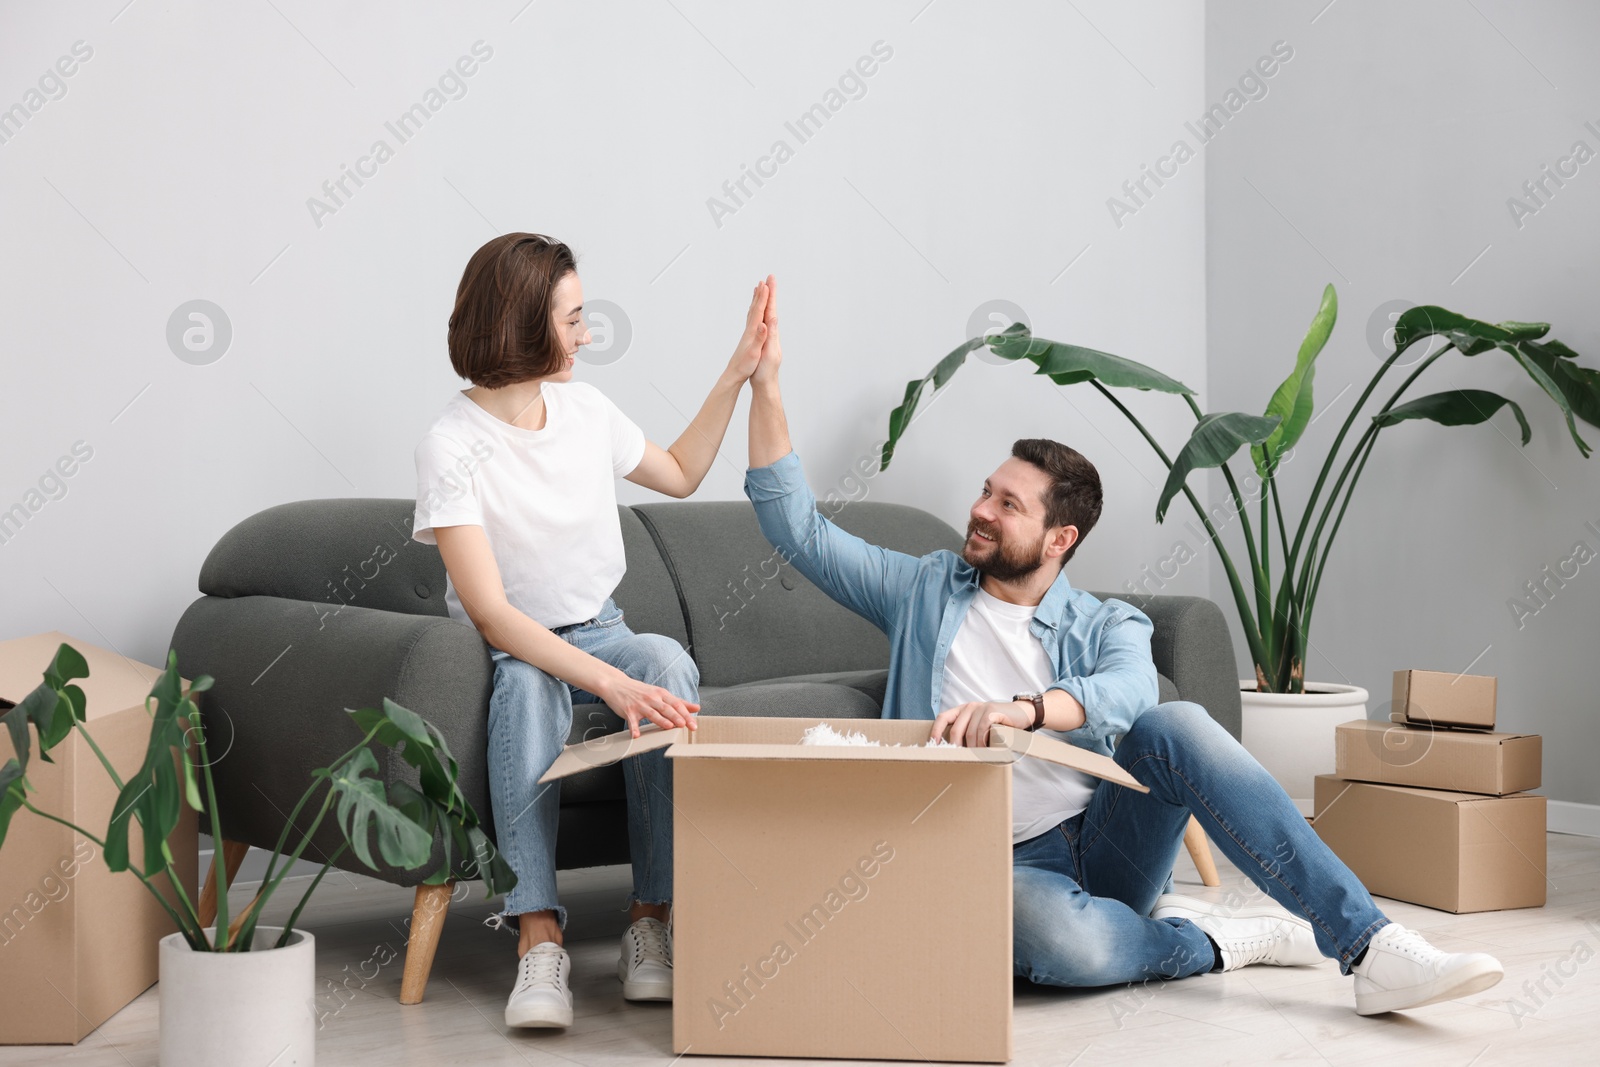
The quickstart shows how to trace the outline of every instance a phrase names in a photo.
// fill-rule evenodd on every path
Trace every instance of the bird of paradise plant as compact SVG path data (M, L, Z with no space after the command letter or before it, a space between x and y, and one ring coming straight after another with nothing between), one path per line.
M1523 447L1531 440L1531 427L1519 403L1482 389L1450 389L1400 403L1403 395L1423 372L1451 351L1468 358L1494 352L1515 361L1558 408L1578 453L1587 459L1592 449L1579 434L1575 418L1600 427L1600 372L1580 365L1575 350L1547 336L1549 324L1508 321L1490 325L1434 305L1410 308L1398 317L1393 332L1393 348L1359 397L1332 443L1301 514L1291 527L1284 514L1276 477L1313 417L1313 384L1317 360L1338 318L1336 291L1328 284L1298 352L1293 369L1272 394L1262 415L1234 412L1203 413L1191 388L1149 366L1108 353L1033 336L1024 324L1016 323L999 333L969 339L938 362L928 376L908 382L901 404L892 410L880 465L886 470L926 388L942 389L974 350L985 347L1002 360L1031 363L1056 386L1089 383L1137 429L1170 472L1156 504L1156 521L1163 522L1172 499L1181 492L1198 514L1227 576L1254 666L1259 692L1303 693L1305 662L1314 609L1334 541L1359 479L1383 430L1409 420L1425 420L1449 426L1477 425L1508 407L1518 424ZM1197 422L1188 440L1173 457L1111 390L1125 388L1181 395ZM1207 512L1186 482L1195 469L1220 468L1240 524L1246 558L1243 576ZM1430 338L1439 338L1384 404L1368 418L1328 489L1341 450L1371 395L1405 352ZM1254 525L1229 461L1247 445L1259 485L1259 532ZM1274 579L1272 549L1276 538L1282 570Z

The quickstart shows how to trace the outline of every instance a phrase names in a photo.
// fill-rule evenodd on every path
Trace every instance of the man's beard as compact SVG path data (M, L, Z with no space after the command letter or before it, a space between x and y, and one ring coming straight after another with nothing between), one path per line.
M1042 566L1043 535L1030 546L1013 547L1001 538L998 531L986 529L982 533L995 538L993 547L982 559L976 558L964 547L961 557L982 574L998 581L1007 582L1018 581L1032 574ZM978 527L974 521L969 520L968 535L969 541Z

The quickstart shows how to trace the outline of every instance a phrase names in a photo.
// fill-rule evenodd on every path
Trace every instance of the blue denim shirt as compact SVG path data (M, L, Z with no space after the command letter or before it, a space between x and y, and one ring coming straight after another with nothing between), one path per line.
M891 657L883 717L933 719L939 711L946 656L978 589L981 575L957 554L942 549L919 558L868 543L820 516L797 455L792 451L773 464L748 470L744 484L763 532L779 553L832 599L870 621L890 638ZM1110 755L1112 738L1125 734L1135 719L1159 701L1158 677L1149 646L1154 626L1145 614L1118 599L1101 600L1070 585L1063 569L1037 608L1029 627L1048 653L1055 679L1046 687L1068 691L1085 709L1086 725L1062 736L1083 748Z

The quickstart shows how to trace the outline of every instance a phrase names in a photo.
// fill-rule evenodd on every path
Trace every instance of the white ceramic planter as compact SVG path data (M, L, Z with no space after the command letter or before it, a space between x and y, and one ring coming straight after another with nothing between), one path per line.
M219 1064L251 1064L276 1067L312 1067L315 1061L315 942L312 934L296 930L283 948L272 948L283 928L257 928L252 951L241 953L195 952L178 932L159 941L159 1062L162 1067L214 1067Z
M1368 691L1357 686L1328 683L1306 683L1304 694L1257 693L1254 679L1241 679L1242 720L1241 743L1274 776L1306 818L1312 816L1314 776L1333 773L1335 765L1335 727L1350 720L1367 718Z

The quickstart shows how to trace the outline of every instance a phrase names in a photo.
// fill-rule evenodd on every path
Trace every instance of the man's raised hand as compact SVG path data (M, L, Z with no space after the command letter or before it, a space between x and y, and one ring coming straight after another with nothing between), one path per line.
M781 342L779 336L775 276L769 274L765 283L767 292L764 317L765 336L759 363L752 377L753 386L776 381L782 358Z

